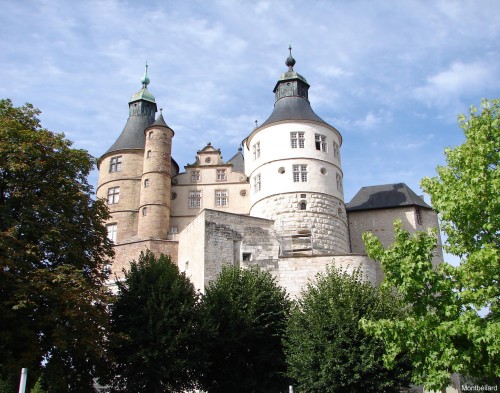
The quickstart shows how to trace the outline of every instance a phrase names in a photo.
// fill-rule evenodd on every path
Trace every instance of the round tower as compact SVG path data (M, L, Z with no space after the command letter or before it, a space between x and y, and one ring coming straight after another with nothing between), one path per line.
M143 168L141 180L140 203L139 209L138 232L139 239L166 239L168 234L170 217L171 181L171 149L174 132L165 122L162 113L157 120L149 127L145 131L145 147Z
M137 219L143 169L144 150L145 140L144 130L154 122L157 109L154 96L146 89L150 82L147 72L147 66L141 82L143 87L132 96L129 102L129 116L123 131L111 147L101 157L98 164L99 174L98 178L97 197L106 199L112 217L107 221L108 235L117 245L137 236Z
M277 234L281 240L282 254L314 254L345 253L349 252L349 242L346 213L343 194L343 175L341 167L340 152L342 137L339 131L319 117L311 108L308 98L309 85L304 77L292 69L296 62L289 47L290 54L285 63L289 69L279 79L273 91L275 95L275 105L271 116L245 139L245 165L246 173L250 180L250 215L274 220Z

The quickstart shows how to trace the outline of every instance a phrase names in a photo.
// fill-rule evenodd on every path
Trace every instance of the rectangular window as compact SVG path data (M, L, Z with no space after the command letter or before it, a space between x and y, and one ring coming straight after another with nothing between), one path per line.
M168 233L171 234L177 234L178 232L178 227L176 226L171 226L169 229Z
M337 190L342 191L343 186L342 182L342 178L340 174L337 173L336 176Z
M117 224L109 224L107 225L106 226L108 239L114 243L116 243L117 235Z
M149 179L144 179L144 188L148 188L149 186Z
M215 193L215 205L218 207L223 207L228 206L228 194L227 190L216 190Z
M334 157L338 158L339 156L339 145L335 142L333 142L333 149Z
M112 187L108 189L107 203L110 204L115 204L119 202L120 187Z
M122 156L115 156L117 157L112 157L110 161L110 165L109 172L118 172L122 170Z
M191 172L191 182L196 182L200 181L200 171L198 170L194 170L192 171Z
M260 141L253 145L253 156L254 160L260 157Z
M307 182L307 165L293 165L293 181L296 182Z
M256 174L254 178L254 191L255 193L260 191L261 189L261 174Z
M152 152L153 151L149 150L147 152L147 159L150 159L152 156Z
M319 151L327 152L327 147L326 136L319 134L315 134L315 142L316 150L321 150Z
M201 191L190 191L189 194L189 207L192 208L200 208L201 206Z
M224 169L217 169L216 176L216 180L219 181L225 181L226 179L226 170Z
M305 141L304 132L291 132L290 135L291 147L294 148L304 148L305 144Z

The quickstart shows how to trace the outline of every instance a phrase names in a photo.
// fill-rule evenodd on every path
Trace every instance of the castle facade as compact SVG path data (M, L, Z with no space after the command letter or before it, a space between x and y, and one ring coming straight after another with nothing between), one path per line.
M112 217L106 222L109 237L115 244L115 259L110 270L120 278L124 269L146 249L170 255L181 271L186 273L201 292L217 276L224 264L257 265L271 272L292 296L298 296L306 283L329 265L348 269L361 268L367 279L376 284L382 280L380 265L366 256L361 236L366 230L375 233L386 247L393 241L393 221L399 219L410 232L438 226L437 214L430 206L403 183L363 187L347 205L344 200L341 156L342 136L337 129L320 118L313 110L308 99L309 84L305 78L294 70L295 61L291 53L285 63L288 69L281 75L274 88L275 106L269 118L249 134L231 160L223 161L221 151L209 143L197 152L196 161L181 170L171 155L175 132L166 124L162 112L155 118L157 108L154 96L148 90L149 80L146 69L141 88L129 101L129 117L121 134L112 146L100 157L97 196L106 199ZM443 259L439 248L435 257L436 264Z

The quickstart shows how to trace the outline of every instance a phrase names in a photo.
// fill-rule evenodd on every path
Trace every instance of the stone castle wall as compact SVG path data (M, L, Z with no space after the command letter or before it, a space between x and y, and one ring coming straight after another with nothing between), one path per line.
M157 256L161 253L170 256L171 260L176 264L178 263L178 242L174 241L160 240L138 240L116 245L114 246L115 256L111 269L110 279L114 281L115 277L120 280L124 276L123 271L124 269L128 271L130 266L130 262L134 260L137 261L141 252L144 252L149 249Z
M286 193L272 196L258 202L252 209L252 213L260 217L268 217L275 220L275 228L278 235L286 237L302 231L311 231L312 248L319 253L346 253L350 252L346 212L343 202L337 198L330 195L317 193ZM299 206L301 202L306 202L306 210L301 210Z

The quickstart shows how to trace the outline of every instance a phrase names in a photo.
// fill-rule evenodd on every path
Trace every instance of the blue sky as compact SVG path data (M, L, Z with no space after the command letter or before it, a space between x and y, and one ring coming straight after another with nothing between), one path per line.
M120 135L128 115L128 100L140 87L145 61L149 64L150 89L167 122L176 131L172 154L181 167L194 161L195 152L210 141L228 159L235 153L242 139L250 133L256 119L261 124L270 115L274 102L273 88L285 66L290 41L296 61L295 70L305 76L310 84L310 101L316 113L343 134L342 158L346 203L362 186L400 182L405 182L418 193L420 178L434 175L436 166L444 163L443 149L463 143L463 135L456 121L458 113L467 113L471 104L479 106L482 98L500 98L500 2L496 0L466 1L320 1L122 1L2 0L0 20L0 97L13 99L15 106L29 102L42 110L42 123L48 129L66 134L76 147L85 149L98 158ZM94 172L89 180L95 185L97 176Z

